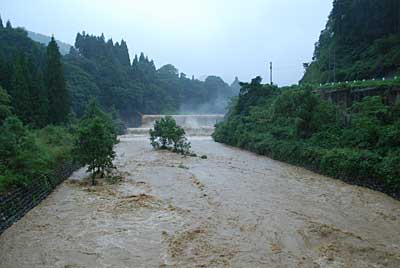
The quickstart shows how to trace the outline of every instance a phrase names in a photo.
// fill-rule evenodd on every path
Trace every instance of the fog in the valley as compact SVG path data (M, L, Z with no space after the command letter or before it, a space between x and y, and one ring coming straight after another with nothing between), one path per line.
M0 2L2 20L11 20L14 26L23 26L29 30L47 35L55 34L56 38L67 43L73 44L77 32L85 31L97 35L103 34L116 40L123 38L128 43L131 55L142 51L155 61L157 67L170 63L174 64L180 71L200 79L210 75L221 76L229 85L237 75L241 81L247 81L258 75L269 78L269 61L274 62L274 82L280 85L296 84L303 74L302 63L311 61L314 46L320 32L324 27L332 4L332 0L250 0L245 3L241 0L167 0L116 0L112 1L104 0L91 1L71 0L38 0L32 1L15 0Z

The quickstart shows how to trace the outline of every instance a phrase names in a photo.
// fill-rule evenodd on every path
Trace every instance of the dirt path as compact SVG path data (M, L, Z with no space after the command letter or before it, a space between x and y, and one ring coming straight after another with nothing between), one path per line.
M210 138L192 138L193 149L198 153L207 155L209 159L185 158L166 152L153 152L145 139L126 135L117 147L118 157L116 163L124 178L122 182L114 185L101 185L92 188L76 181L85 175L82 171L76 173L43 202L0 236L0 268L43 267L47 268L110 267L270 267L400 267L400 203L382 194L336 181L311 172L213 142Z

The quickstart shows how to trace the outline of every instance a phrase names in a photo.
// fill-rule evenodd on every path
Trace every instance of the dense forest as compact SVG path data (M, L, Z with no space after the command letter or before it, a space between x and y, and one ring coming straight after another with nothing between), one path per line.
M400 1L396 0L335 0L333 3L333 8L325 28L321 33L319 40L316 44L312 63L304 63L305 70L305 74L300 83L322 83L344 81L348 81L388 77L392 77L400 73Z
M216 141L244 148L273 158L309 168L330 176L383 191L394 196L400 197L400 102L389 105L383 96L368 96L346 108L324 100L319 96L322 90L379 88L384 92L400 86L399 78L388 80L373 80L349 82L345 80L363 79L394 75L399 71L400 57L400 2L388 0L377 1L371 0L336 0L327 25L316 46L313 62L307 68L304 78L298 86L279 88L275 86L261 84L261 78L255 78L249 83L242 83L239 97L231 105L226 120L218 125L213 136ZM324 84L335 80L345 82Z
M25 30L18 28L14 29L9 21L4 26L0 18L0 153L0 192L14 186L24 186L29 184L34 180L44 179L65 162L72 159L71 151L74 141L74 136L70 116L70 99L66 84L60 52L54 38L46 47L29 39Z
M5 27L0 22L0 84L11 98L12 111L21 119L23 123L36 127L43 127L49 124L58 124L66 122L70 111L70 95L66 87L63 66L61 62L61 57L58 46L53 38L47 47L41 45L28 38L26 31L19 28L14 29L9 21L8 21Z
M192 112L201 111L209 113L223 113L230 97L234 96L234 90L219 77L210 76L203 81L188 77L169 64L157 69L153 61L142 53L131 60L125 40L115 43L111 40L106 41L103 35L98 37L79 32L76 37L75 47L71 47L69 53L63 56L55 38L51 37L47 46L32 40L25 29L13 27L9 20L4 26L0 18L0 130L2 134L0 138L0 192L14 186L28 185L32 180L45 177L67 161L73 161L73 149L80 133L85 133L85 127L92 125L98 128L102 123L104 129L114 135L122 133L124 127L140 124L140 114L145 113L150 114ZM87 116L93 108L93 103L99 103L100 106L95 116ZM93 119L93 124L87 122Z
M235 94L230 86L217 76L209 76L204 82L193 78L188 78L186 74L180 73L173 65L169 64L157 69L154 62L142 53L131 60L126 42L122 40L114 43L111 39L107 41L103 35L99 37L84 33L77 33L75 46L68 55L64 56L65 72L67 85L72 97L73 109L78 116L82 114L85 106L90 98L95 97L106 110L112 107L119 111L122 118L127 122L136 123L131 121L143 114L163 114L185 112L194 112L202 110L208 113L223 113L229 98Z
M75 47L71 47L70 52L64 56L60 56L62 64L59 68L64 72L67 95L64 99L70 102L71 110L77 117L81 117L84 113L85 108L91 98L97 99L103 109L110 111L115 110L127 125L136 125L140 123L140 114L150 114L193 113L197 112L210 113L224 113L229 99L238 93L238 82L234 83L236 88L230 86L217 76L208 76L204 82L179 72L177 68L170 64L161 67L157 69L154 62L142 53L131 60L126 42L122 40L114 43L111 39L106 41L104 35L98 37L84 33L77 33ZM46 85L46 78L45 61L46 47L29 39L30 34L21 28L13 28L10 22L0 34L2 42L0 49L0 67L3 68L0 79L2 85L11 95L19 93L12 88L14 65L19 65L23 70L16 73L26 72L26 84L32 87L31 91L39 90ZM33 102L35 107L18 108L18 114L24 122L32 121L25 118L30 116L43 117L46 109L43 103L47 101L43 94L35 94L38 100ZM36 118L35 122L36 126L44 126L48 122L44 119ZM14 106L20 105L14 102ZM38 111L39 107L44 110Z

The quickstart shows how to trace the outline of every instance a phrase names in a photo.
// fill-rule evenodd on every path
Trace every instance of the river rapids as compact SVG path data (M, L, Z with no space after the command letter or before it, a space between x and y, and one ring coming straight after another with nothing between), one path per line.
M120 138L122 142L116 146L117 156L116 162L121 178L115 185L104 182L92 187L82 180L86 175L83 169L76 172L44 201L0 236L0 268L82 268L185 267L302 267L306 268L365 267L400 267L400 202L378 192L346 184L312 172L248 152L216 143L209 137L190 137L193 149L198 155L207 155L207 160L196 157L184 158L174 153L152 150L147 137L128 135Z

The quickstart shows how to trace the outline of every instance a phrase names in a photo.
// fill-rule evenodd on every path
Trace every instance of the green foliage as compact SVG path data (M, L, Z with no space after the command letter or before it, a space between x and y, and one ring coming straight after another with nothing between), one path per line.
M326 102L320 100L320 98L309 90L287 90L277 97L274 105L273 114L273 120L281 122L281 126L288 126L295 125L295 136L301 138L310 138L312 135L330 124L334 124L336 119L336 112L335 107ZM291 121L286 117L289 115L291 116Z
M9 116L11 115L11 99L7 92L0 86L0 124Z
M153 61L142 53L138 57L136 54L131 64L127 44L123 41L115 43L111 40L106 41L104 36L97 37L83 33L78 33L75 44L76 50L71 50L70 54L64 57L65 71L67 86L71 93L73 109L79 117L83 114L85 106L92 97L96 98L103 109L109 113L111 107L115 107L123 121L131 125L140 123L140 114L166 114L189 110L194 111L203 109L210 113L224 111L228 99L234 95L232 89L218 77L208 77L205 82L187 78L185 74L179 72L173 65L169 64L157 69Z
M49 123L56 124L65 123L68 115L70 111L70 103L69 94L67 90L64 75L63 67L61 61L61 55L57 44L53 36L47 48L47 53L46 78L48 94L49 106L48 110L49 114Z
M156 121L153 129L150 130L150 141L153 148L158 149L171 149L175 152L185 155L190 155L191 144L186 140L185 133L184 129L177 125L175 120L172 117L168 116Z
M398 106L387 106L379 96L365 98L360 102L356 102L349 108L345 110L323 100L313 91L309 87L271 88L269 94L266 86L259 83L242 84L242 89L238 101L231 107L226 120L218 125L213 135L216 141L240 147L290 163L304 166L331 176L371 186L376 186L388 193L399 193L400 187L398 162L400 155L400 115Z
M117 143L116 132L111 116L103 112L93 100L89 105L86 113L79 125L77 136L77 140L75 146L74 153L77 159L82 165L88 165L87 171L92 173L92 184L95 185L95 179L97 175L104 176L105 172L109 173L110 170L114 168L112 161L115 157L114 146Z
M71 150L73 142L73 135L65 128L52 126L39 130L30 130L24 126L20 120L16 117L11 116L6 119L0 127L0 131L3 135L0 135L0 192L16 186L27 186L33 181L43 179L65 161L71 160Z
M66 127L50 125L39 130L35 130L34 133L37 143L40 147L44 148L48 151L51 156L51 161L53 166L57 166L59 163L63 163L72 159L72 148L74 144L76 135L75 130L71 127Z
M75 45L67 56L61 57L56 40L52 37L47 47L35 42L28 37L28 33L23 28L13 28L9 22L7 27L0 27L0 84L12 98L13 111L24 123L34 127L43 127L49 124L65 124L71 109L79 118L83 116L87 105L92 98L96 99L105 111L114 113L115 120L120 120L119 124L121 131L126 125L135 126L140 124L141 114L164 114L185 111L223 112L229 98L234 95L233 91L221 78L212 76L207 78L205 83L193 78L189 79L183 73L179 74L178 70L173 66L169 64L157 69L153 61L142 53L131 62L127 45L124 40L115 43L111 40L106 41L103 35L98 37L82 33L77 35Z
M67 91L65 85L63 69L60 61L61 57L54 40L51 41L47 49L42 45L31 40L24 29L8 27L0 29L0 84L12 98L13 113L19 117L23 123L35 127L43 127L50 123L56 124L60 123L64 123L69 112L70 105Z
M377 1L365 0L361 1L357 0L335 0L333 4L333 8L325 29L321 33L319 40L316 44L313 60L311 64L305 64L306 72L301 82L304 83L322 83L338 81L347 81L367 79L386 77L395 75L399 73L400 51L400 26L399 22L400 18L400 2L396 0L385 0Z

